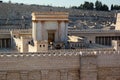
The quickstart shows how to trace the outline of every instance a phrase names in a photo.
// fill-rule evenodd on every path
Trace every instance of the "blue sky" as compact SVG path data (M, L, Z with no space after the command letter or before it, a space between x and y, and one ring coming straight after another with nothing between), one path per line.
M97 0L11 0L11 2L16 3L20 3L33 4L47 5L58 6L60 6L65 7L63 6L68 7L76 5L77 6L83 3L84 3L84 1L94 2L93 3ZM107 4L109 7L111 4L115 4L120 5L120 0L98 0L101 1L103 3ZM10 0L3 0L4 2L8 2Z

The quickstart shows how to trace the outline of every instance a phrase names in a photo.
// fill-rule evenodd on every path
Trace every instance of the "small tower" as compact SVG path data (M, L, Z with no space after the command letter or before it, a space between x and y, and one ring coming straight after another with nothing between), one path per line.
M112 46L114 50L119 51L120 49L120 40L112 40Z
M118 13L117 16L116 25L115 30L120 30L120 13Z

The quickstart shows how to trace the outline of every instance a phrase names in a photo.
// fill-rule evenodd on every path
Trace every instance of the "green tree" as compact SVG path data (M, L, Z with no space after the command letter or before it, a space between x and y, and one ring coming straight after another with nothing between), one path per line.
M118 5L114 5L113 8L113 10L120 10L120 6Z
M114 6L113 8L113 3L111 6L111 10L113 10Z
M92 10L94 9L94 5L91 1L89 4L89 9Z
M87 2L85 1L83 5L83 9L87 10L88 8L89 10L89 2Z
M95 9L99 11L102 9L102 2L101 2L97 0L95 3Z
M83 9L83 4L82 4L77 8L79 9Z
M77 6L73 6L70 8L74 9L78 9L78 7Z
M102 6L101 10L104 11L108 11L109 9L107 5L105 4L103 5Z
M89 2L85 1L83 5L82 3L78 8L80 9L89 10L93 10L94 8L94 4L91 2Z

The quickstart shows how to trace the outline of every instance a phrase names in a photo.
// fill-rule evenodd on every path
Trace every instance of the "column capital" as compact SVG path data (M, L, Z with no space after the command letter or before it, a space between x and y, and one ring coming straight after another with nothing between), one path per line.
M64 20L58 20L57 22L59 23L63 22L67 22Z
M39 22L43 23L46 21L43 20Z
M59 20L56 22L60 23L63 21Z
M33 21L31 22L38 23L38 20L31 20Z

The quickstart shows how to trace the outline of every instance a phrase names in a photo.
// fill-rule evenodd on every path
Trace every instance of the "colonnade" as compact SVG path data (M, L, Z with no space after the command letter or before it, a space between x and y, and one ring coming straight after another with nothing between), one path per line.
M11 39L9 38L3 38L1 39L0 40L0 48L10 48L11 46Z
M120 40L120 36L97 36L95 40L95 43L103 45L106 45L111 46L112 44L112 40Z

